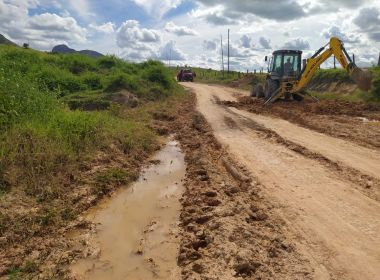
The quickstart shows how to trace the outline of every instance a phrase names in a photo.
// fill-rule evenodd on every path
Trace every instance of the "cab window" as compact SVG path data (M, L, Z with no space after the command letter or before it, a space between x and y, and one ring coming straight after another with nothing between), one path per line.
M284 75L287 76L293 76L298 74L298 65L299 63L298 59L298 55L285 55L284 58Z
M271 71L274 72L278 72L276 73L281 74L282 70L282 55L274 55L272 62L272 67Z

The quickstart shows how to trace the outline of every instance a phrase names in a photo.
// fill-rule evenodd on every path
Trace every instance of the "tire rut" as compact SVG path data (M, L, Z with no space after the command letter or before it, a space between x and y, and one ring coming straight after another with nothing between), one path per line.
M357 190L358 190L367 196L377 201L380 201L380 193L379 189L380 185L380 180L369 175L363 173L358 170L341 163L333 161L321 154L312 151L301 145L284 138L276 132L250 119L238 114L222 104L219 105L224 106L226 111L238 118L240 122L240 126L236 121L229 117L225 117L226 124L233 129L242 129L239 127L247 127L255 131L259 132L258 135L263 138L268 140L269 139L307 158L318 161L321 164L329 169L334 171L339 177L354 184Z

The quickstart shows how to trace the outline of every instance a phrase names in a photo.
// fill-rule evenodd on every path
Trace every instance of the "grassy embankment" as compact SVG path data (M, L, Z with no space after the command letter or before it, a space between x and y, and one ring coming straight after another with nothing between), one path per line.
M380 67L372 67L368 69L372 74L372 90L368 92L365 92L358 89L351 91L346 92L343 90L339 91L339 84L351 84L354 88L354 85L352 81L345 70L341 69L321 69L317 71L313 79L312 83L318 83L327 85L329 84L336 83L338 84L337 88L334 92L324 91L320 91L310 90L310 93L320 99L338 99L353 102L378 103L380 102Z
M99 59L95 59L79 55L55 55L8 46L0 46L0 225L1 247L20 245L30 238L47 233L75 218L82 209L74 207L78 201L70 196L76 191L75 187L83 183L78 181L81 172L89 168L88 163L99 153L112 153L115 147L126 156L142 162L157 146L157 134L151 127L154 112L158 110L170 110L183 96L181 89L174 81L172 75L161 63L152 61L139 64L126 63L114 57L107 56ZM135 170L110 168L94 174L90 190L91 195L101 196L109 190L109 185L127 183L136 177ZM0 275L5 273L26 272L25 263L13 263L3 259L4 263L0 262ZM124 101L119 104L112 101L115 92L121 92ZM69 110L74 109L91 108L97 111ZM37 269L38 264L33 264L33 270ZM128 101L133 96L132 104ZM10 272L8 265L13 267Z

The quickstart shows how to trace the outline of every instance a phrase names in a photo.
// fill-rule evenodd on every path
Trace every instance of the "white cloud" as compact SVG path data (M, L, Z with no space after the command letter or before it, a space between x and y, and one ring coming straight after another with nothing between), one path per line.
M118 28L117 33L117 45L122 48L129 48L136 49L140 48L140 45L146 43L156 43L160 41L160 36L156 30L141 28L139 22L134 20L127 20Z
M194 30L186 26L178 26L174 23L172 22L168 22L165 26L165 30L170 33L172 33L178 36L195 36L199 34Z
M309 42L301 38L298 38L291 41L286 42L282 48L284 49L295 50L306 50L310 49L310 45Z
M161 41L161 36L157 30L149 29L140 27L139 22L134 20L127 20L117 29L116 34L116 39L118 47L123 48L123 57L128 60L139 61L146 59L149 59L157 57L157 50Z
M271 41L263 37L260 37L259 42L261 46L265 49L271 49L270 42Z
M361 30L367 34L369 38L377 42L380 42L380 14L379 10L375 7L371 7L373 8L365 8L361 9L358 15L354 20L354 22Z
M37 1L6 1L0 0L0 33L4 33L13 40L20 44L28 41L32 47L47 50L51 49L54 45L62 43L86 43L87 30L79 25L73 17L64 17L51 13L46 13L29 16L29 8L36 8L38 3Z
M158 59L165 61L184 61L186 58L185 54L177 48L174 41L170 41L160 48L157 58Z
M208 51L213 51L217 49L218 44L218 40L204 40L203 43L203 48Z
M111 22L108 22L101 25L91 24L90 23L89 27L99 32L107 34L111 34L115 32L115 24Z
M252 46L252 38L247 35L243 35L240 39L241 46L245 48L251 48Z
M143 8L147 13L157 18L160 18L172 9L177 7L181 4L182 0L159 0L161 1L153 0L133 0L136 4Z
M95 14L91 12L90 7L90 2L87 0L67 0L68 2L69 7L77 14L81 17L86 19L92 16L95 16Z

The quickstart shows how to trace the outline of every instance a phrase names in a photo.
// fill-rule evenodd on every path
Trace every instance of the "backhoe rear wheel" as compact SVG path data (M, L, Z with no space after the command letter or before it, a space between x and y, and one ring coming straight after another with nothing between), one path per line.
M251 97L261 98L264 97L264 90L262 85L260 84L258 84L254 86L251 91Z
M264 96L266 101L267 100L272 97L272 96L279 87L279 83L276 81L271 79L267 79L265 83L264 92Z

